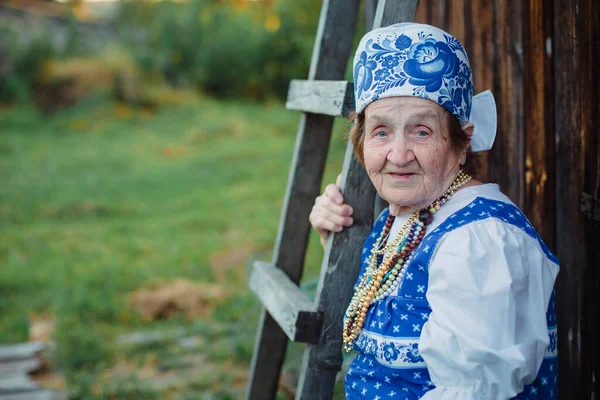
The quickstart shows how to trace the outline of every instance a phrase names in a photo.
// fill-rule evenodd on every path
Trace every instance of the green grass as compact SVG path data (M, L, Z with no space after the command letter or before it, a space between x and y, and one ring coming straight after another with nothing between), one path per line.
M246 368L250 360L259 306L245 285L245 257L259 255L268 256L274 242L293 149L299 114L285 110L281 104L262 105L200 99L185 105L161 107L151 112L115 104L99 94L70 110L46 117L28 105L0 110L0 343L27 340L31 315L50 314L56 316L56 366L65 373L78 398L153 398L134 378L102 395L97 385L103 373L125 357L112 344L117 333L177 325L191 328L215 324L230 326L223 334L207 338L206 350L209 361ZM126 304L127 295L133 290L177 278L219 284L229 293L205 320L176 319L151 323L142 321ZM333 182L341 167L347 122L337 121L324 183ZM304 282L316 279L322 254L317 238L312 234ZM236 397L230 393L217 398ZM209 384L213 391L218 383Z

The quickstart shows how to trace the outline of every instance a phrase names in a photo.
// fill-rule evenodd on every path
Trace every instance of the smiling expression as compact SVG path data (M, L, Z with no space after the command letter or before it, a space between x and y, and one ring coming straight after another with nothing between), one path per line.
M368 105L365 110L364 162L368 175L381 197L390 203L390 211L394 216L404 212L412 212L427 206L440 196L451 184L456 177L461 164L465 162L466 150L458 153L452 148L448 128L448 121L446 112L442 107L431 101L416 97L391 97L375 101Z

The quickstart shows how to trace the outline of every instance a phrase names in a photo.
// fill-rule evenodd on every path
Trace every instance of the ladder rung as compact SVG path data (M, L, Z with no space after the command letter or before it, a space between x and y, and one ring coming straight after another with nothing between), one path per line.
M306 296L289 278L282 270L266 262L255 261L252 268L249 285L251 290L258 296L264 306L291 341L316 344L318 342L323 319L322 313L317 311L316 306Z
M354 98L353 83L345 81L303 80L291 80L286 105L287 109L326 115L348 117L354 110Z

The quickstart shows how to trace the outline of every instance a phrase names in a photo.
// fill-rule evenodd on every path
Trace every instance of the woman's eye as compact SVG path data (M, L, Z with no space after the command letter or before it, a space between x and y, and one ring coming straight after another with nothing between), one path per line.
M421 137L426 137L430 134L427 131L421 130L416 133L416 136Z
M384 131L377 131L374 135L374 137L383 137L387 136L387 133Z

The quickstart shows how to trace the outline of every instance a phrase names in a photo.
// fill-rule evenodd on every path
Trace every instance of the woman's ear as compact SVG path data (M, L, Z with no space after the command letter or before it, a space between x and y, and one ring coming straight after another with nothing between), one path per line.
M469 122L461 126L463 131L466 135L470 141L472 137L474 130L474 124L470 122ZM464 165L466 161L466 157L467 151L470 145L471 144L467 144L467 145L463 150L461 153L461 165Z
M473 134L474 128L474 124L470 122L468 122L461 127L469 139L470 140Z

